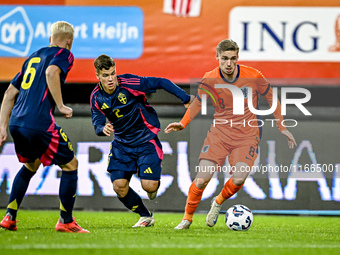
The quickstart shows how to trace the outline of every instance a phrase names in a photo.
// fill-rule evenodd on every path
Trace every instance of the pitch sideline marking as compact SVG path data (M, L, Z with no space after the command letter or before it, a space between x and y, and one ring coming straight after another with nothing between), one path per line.
M315 249L334 248L340 248L340 244L319 245L309 244L303 244L305 245L297 244L282 245L278 244L259 245L245 244L215 244L207 245L203 244L199 245L195 244L187 244L183 245L173 244L152 244L146 245L140 244L122 245L118 244L114 245L106 245L86 244L82 244L78 245L74 244L64 245L66 244L54 245L35 244L31 245L13 245L9 247L7 246L2 246L1 249L12 250L38 249L54 250L59 249L94 249L92 248L101 249L110 249L114 248L119 249L141 249L148 248L167 249L171 248L176 249L184 249L188 248L192 249L213 248L284 248L311 248Z

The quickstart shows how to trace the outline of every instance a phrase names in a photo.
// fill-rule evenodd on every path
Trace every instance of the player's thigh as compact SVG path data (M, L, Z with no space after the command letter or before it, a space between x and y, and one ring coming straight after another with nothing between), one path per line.
M117 178L119 179L114 179L113 183L112 181L114 191L116 192L119 197L124 197L128 193L129 187L129 180L125 178Z
M238 162L235 164L235 168L232 173L232 179L234 184L238 186L242 185L245 181L249 174L251 170L251 167L246 163L242 162Z
M161 144L157 137L153 139L147 143L144 144L139 147L138 154L137 164L139 169L138 176L139 174L140 179L146 180L159 181L161 175L162 165L163 153Z
M40 160L38 159L37 158L34 162L28 163L30 162L25 163L25 167L31 171L35 173L38 169L41 164Z
M15 148L16 153L18 158L21 163L28 163L29 168L33 168L34 163L43 153L47 148L47 144L45 144L40 140L43 139L42 131L15 126L10 126L9 129L14 142Z
M229 162L231 166L235 166L237 162L242 162L246 163L249 167L252 167L257 157L257 142L255 139L254 142L245 143L241 144L233 149L230 154L229 157Z
M11 134L13 137L17 154L20 162L25 163L34 163L38 158L44 166L57 165L63 165L68 163L74 158L74 154L73 150L72 145L68 138L61 128L57 125L55 125L52 130L46 131L31 129L23 127L19 127L11 126L10 128Z
M120 144L115 141L114 140L111 144L110 152L108 156L108 165L107 170L110 174L110 176L112 183L114 180L121 179L126 179L129 181L134 173L137 173L137 165L136 160L133 154L131 154L131 149Z
M41 162L45 165L49 165L54 164L60 166L63 170L70 171L76 170L78 167L78 162L74 155L73 147L69 138L61 127L55 124L54 129L51 131L45 133L47 137L51 139L48 148L40 158Z
M199 166L195 168L196 175L196 179L201 179L199 178L207 179L211 179L214 174L218 169L218 165L216 164L217 163L209 160L203 159L199 161Z
M110 177L111 181L115 188L115 181L117 187L124 186L126 183L127 182L129 183L131 179L133 174L135 174L131 171L115 170L110 170L109 172L108 170ZM118 180L125 180L127 181L122 181L116 182Z
M60 165L60 168L65 171L73 171L77 169L78 169L78 161L76 157L74 156L71 161L66 164Z
M203 144L202 149L199 157L199 161L200 163L203 159L214 163L220 166L223 166L226 158L229 155L230 151L227 144L216 136L209 132Z
M141 185L144 190L148 192L154 192L158 190L160 183L160 181L159 180L155 180L141 179Z

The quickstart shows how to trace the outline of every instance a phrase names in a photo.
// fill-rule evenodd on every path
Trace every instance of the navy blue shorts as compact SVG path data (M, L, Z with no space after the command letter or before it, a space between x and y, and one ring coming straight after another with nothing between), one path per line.
M111 180L112 181L119 179L126 179L130 181L133 174L137 173L140 179L155 180L160 180L163 155L162 146L157 136L155 138L146 143L144 143L137 147L133 148L125 146L113 140L109 156L109 161L107 170L110 174Z
M28 128L15 126L10 126L9 129L14 141L16 153L18 158L20 162L25 163L33 163L36 159L40 159L40 160L44 166L57 165L63 165L69 163L73 159L74 155L72 144L66 135L63 131L62 128L55 124L53 128L49 128L52 130L46 131L36 130Z

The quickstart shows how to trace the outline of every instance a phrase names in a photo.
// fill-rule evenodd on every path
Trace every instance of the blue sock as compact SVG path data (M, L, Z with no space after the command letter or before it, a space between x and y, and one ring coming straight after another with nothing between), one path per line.
M72 214L73 209L75 201L77 188L77 182L78 178L77 174L77 170L73 170L75 171L62 171L59 190L60 206L60 219L61 223L69 223L73 221Z
M24 197L31 179L35 173L26 168L24 164L16 175L12 185L12 188L9 200L9 203L7 207L7 214L11 215L11 220L15 220L17 215L17 211Z
M136 213L137 213L142 217L146 217L151 216L151 214L145 206L142 201L142 200L138 194L130 187L129 186L129 190L125 197L122 198L120 197L117 198L123 203L125 207Z

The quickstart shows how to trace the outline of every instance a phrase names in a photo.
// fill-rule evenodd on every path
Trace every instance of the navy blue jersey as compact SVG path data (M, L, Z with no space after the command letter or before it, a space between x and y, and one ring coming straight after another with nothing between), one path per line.
M151 77L142 77L130 74L117 75L118 84L113 94L106 93L100 83L96 86L91 95L91 103L92 123L95 127L96 135L104 135L102 131L106 123L106 117L114 127L115 140L127 146L133 147L142 143L148 142L156 136L160 130L160 123L155 110L149 104L146 97L146 93L153 93L158 89L163 89L176 96L184 103L188 103L191 97L183 90L167 79Z
M19 91L19 94L16 102L13 108L9 125L25 127L46 131L55 121L53 115L55 103L49 91L46 80L46 69L51 65L57 65L61 70L60 80L62 85L64 84L67 74L72 67L74 58L72 53L67 49L56 46L48 46L50 47L45 47L33 53L23 64L21 72L17 74L11 82Z

